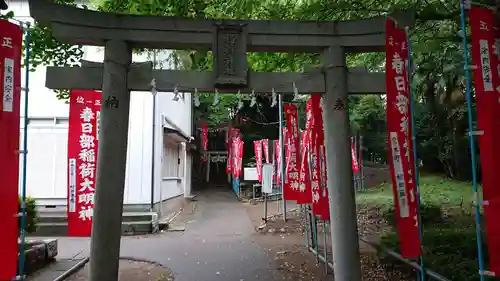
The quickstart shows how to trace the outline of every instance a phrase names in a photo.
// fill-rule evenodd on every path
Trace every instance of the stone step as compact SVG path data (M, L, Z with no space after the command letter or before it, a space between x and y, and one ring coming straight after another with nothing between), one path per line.
M67 223L67 214L64 212L38 212L38 219L39 223L44 223L48 224L53 223ZM124 212L123 214L122 221L125 222L150 221L154 221L157 216L157 213L141 212Z
M35 233L31 233L27 236L40 237L63 237L68 235L68 227L67 222L57 222L47 223L39 222L37 226L37 230ZM132 221L128 222L122 222L122 235L142 235L151 233L155 232L157 228L157 223L156 225L150 221Z

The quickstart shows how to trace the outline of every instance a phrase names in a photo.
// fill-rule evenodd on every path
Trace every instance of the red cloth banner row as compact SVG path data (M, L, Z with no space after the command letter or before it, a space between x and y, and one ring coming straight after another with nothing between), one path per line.
M19 161L20 121L21 69L22 29L17 25L11 23L6 20L0 20L0 95L2 98L0 102L0 169L2 173L0 180L0 220L2 223L2 230L0 233L0 241L2 241L2 253L0 256L0 280L13 280L17 273L18 247L18 215Z
M470 11L471 38L472 48L472 60L475 67L474 74L478 127L483 133L479 138L482 181L483 202L489 257L489 271L495 273L496 276L500 275L500 234L500 224L498 220L500 213L500 190L497 186L496 172L496 162L500 156L500 149L497 144L500 140L500 79L499 75L500 57L500 51L499 46L496 42L500 39L500 34L497 29L494 11L486 8L472 7Z
M101 105L101 93L96 91L74 90L70 94L70 102L68 137L68 206L67 210L68 218L68 235L72 236L87 237L91 235L96 179L98 146L99 132L99 120Z
M321 96L318 94L312 95L306 106L306 123L304 132L299 136L297 109L295 105L285 104L284 106L287 123L286 131L283 132L284 137L286 174L284 188L284 194L285 200L293 200L300 204L312 204L312 208L313 214L317 215L323 220L330 220L328 194L326 183L326 162L323 138L324 137L322 121L322 113L320 103Z
M394 22L388 18L386 25L386 96L387 102L386 111L390 165L399 238L400 242L401 254L404 258L418 258L421 254L421 247L418 222L418 196L415 182L413 145L412 138L412 129L410 109L410 94L407 68L408 60L408 50L406 34L404 29L396 27Z
M256 164L256 168L259 182L262 182L262 178L263 158L263 154L266 164L270 164L269 145L269 140L267 139L261 139L263 140L258 140L253 142L254 144L254 149Z

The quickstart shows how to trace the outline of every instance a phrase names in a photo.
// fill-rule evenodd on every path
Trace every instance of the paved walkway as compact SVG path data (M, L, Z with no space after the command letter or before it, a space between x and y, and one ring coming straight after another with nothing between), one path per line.
M237 201L233 193L228 190L211 190L198 195L194 212L186 211L175 221L186 222L186 229L182 232L165 232L161 234L138 237L122 237L121 256L151 260L162 264L168 267L173 271L176 281L203 281L282 280L283 278L274 268L274 255L255 242L255 232L254 227L243 205ZM87 257L89 253L89 239L73 238L60 238L59 243L59 259Z

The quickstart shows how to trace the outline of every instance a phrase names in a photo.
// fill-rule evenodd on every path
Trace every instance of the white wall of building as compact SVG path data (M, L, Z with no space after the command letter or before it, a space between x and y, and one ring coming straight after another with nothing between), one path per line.
M46 67L40 67L34 72L30 72L30 86L28 116L29 120L28 133L27 195L37 198L38 205L65 205L67 194L67 142L69 105L62 101L57 99L54 92L44 87ZM173 123L173 127L187 136L191 136L191 94L186 94L184 100L173 101L174 93L158 93L156 97L156 111L155 146L154 201L164 200L190 192L190 172L190 159L185 159L185 145L181 143L174 143L163 137L162 116L166 117ZM131 92L131 99L125 187L124 204L151 204L151 183L153 124L153 95L149 92ZM29 12L27 2L13 2L10 7L20 20L28 20ZM103 49L94 47L86 47L84 59L94 61L102 62L104 53ZM133 62L147 61L145 56L134 55ZM24 128L21 122L21 146L22 148ZM24 92L21 100L24 106ZM21 164L20 175L22 175L22 160ZM24 86L24 69L22 80ZM20 111L24 112L23 105ZM184 162L189 164L185 167Z
M160 190L154 192L157 194L160 193L161 198L164 200L169 197L177 196L183 194L187 196L191 195L191 156L187 154L185 143L178 143L166 138L159 141L159 145L163 144L162 172ZM191 108L192 104L191 93L185 93L184 98L177 101L173 101L174 93L158 93L158 110L163 118L164 126L173 129L177 130L183 135L188 136L192 136L192 121L191 116L192 112Z

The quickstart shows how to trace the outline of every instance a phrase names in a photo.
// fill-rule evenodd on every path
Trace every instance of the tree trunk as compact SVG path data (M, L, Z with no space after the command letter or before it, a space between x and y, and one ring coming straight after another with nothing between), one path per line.
M497 27L498 26L500 26L500 0L495 0L496 16Z
M5 0L0 0L0 10L7 10L8 8L8 6Z

